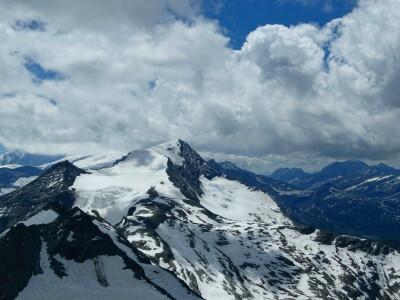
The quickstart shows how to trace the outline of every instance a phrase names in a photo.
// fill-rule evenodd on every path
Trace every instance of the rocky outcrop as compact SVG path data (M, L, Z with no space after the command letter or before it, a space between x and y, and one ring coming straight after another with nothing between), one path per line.
M170 181L174 183L174 185L178 187L183 195L189 199L199 201L198 197L202 196L203 192L201 187L200 176L203 176L208 179L211 179L222 174L213 168L196 152L185 142L179 139L180 149L180 155L183 159L183 165L174 164L171 159L168 158L167 171Z
M38 178L24 187L13 192L0 197L0 209L3 213L0 217L0 232L26 218L31 215L35 214L50 202L59 201L68 208L72 207L75 198L74 191L68 188L73 185L76 177L87 172L76 167L67 161L65 161L54 165Z

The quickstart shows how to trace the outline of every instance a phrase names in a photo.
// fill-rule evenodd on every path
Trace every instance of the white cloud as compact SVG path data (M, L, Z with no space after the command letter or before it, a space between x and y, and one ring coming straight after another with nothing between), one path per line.
M268 155L290 155L301 152L336 158L360 158L385 159L398 156L400 149L400 134L394 129L399 126L400 32L400 0L363 0L352 13L321 28L306 23L289 28L277 25L266 25L251 32L241 50L228 49L228 39L222 35L216 22L202 18L197 4L181 0L141 1L67 1L48 2L17 1L0 3L0 46L0 143L10 148L15 147L44 152L84 152L108 149L127 150L177 138L185 139L200 150L264 157ZM54 81L44 80L40 86L32 81L33 75L23 66L27 56L32 58L46 70L54 70L64 75L66 80ZM45 31L15 30L11 27L19 20L27 21L38 19L45 24ZM49 99L55 99L57 106L52 105Z

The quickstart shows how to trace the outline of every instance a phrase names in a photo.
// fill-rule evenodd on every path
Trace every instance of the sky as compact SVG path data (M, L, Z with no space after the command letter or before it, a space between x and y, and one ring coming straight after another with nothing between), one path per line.
M0 2L0 143L5 150L22 149L29 152L53 154L74 154L113 151L129 151L180 138L186 141L205 156L230 160L257 172L269 172L279 166L299 166L307 170L316 169L334 160L360 159L373 163L381 161L400 167L400 102L400 0L273 0L269 1L185 0L77 1L17 0Z
M229 45L232 49L240 50L248 34L261 26L268 24L280 24L288 27L297 25L300 23L313 23L319 26L323 26L327 23L334 19L342 17L350 12L357 4L356 0L276 0L268 1L246 0L223 1L213 0L207 0L203 2L203 9L204 15L211 19L217 20L224 34L230 38Z

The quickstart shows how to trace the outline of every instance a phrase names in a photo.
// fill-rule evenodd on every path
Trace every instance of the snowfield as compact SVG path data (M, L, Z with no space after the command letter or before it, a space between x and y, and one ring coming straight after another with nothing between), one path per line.
M59 215L55 212L53 210L49 209L50 210L43 210L38 213L27 220L22 222L25 226L38 225L44 224L48 224L54 221Z
M152 150L144 150L134 151L129 154L125 160L112 167L97 170L93 170L91 174L85 174L78 177L72 187L77 191L78 197L75 205L85 211L97 210L100 215L112 224L118 223L127 212L129 208L139 200L147 197L146 193L153 185L157 191L168 197L177 198L183 198L179 190L171 184L165 171L167 167L167 158L159 153L160 149Z

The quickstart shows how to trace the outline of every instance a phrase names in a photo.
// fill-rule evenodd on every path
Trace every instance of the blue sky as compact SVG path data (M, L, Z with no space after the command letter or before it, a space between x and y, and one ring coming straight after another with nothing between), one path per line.
M351 11L356 6L356 1L348 0L335 0L331 1L321 0L272 0L268 1L262 0L236 0L230 1L206 0L204 3L205 14L212 19L217 19L220 25L227 31L223 32L231 38L231 47L235 49L240 49L245 40L247 35L258 27L268 24L281 24L287 26L296 25L300 23L315 23L321 26L334 19L342 17Z

